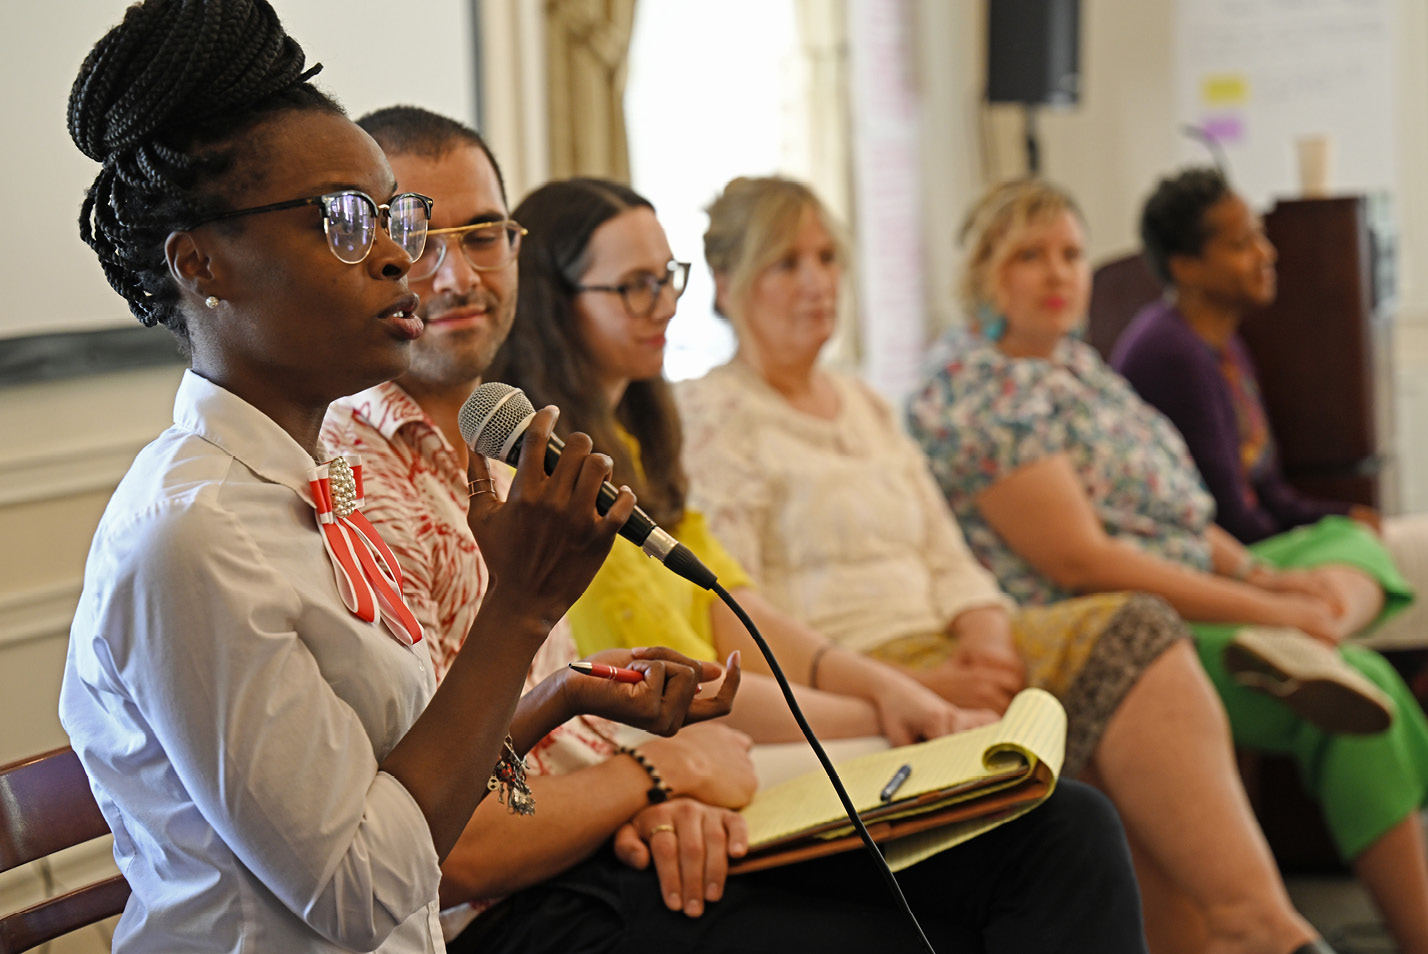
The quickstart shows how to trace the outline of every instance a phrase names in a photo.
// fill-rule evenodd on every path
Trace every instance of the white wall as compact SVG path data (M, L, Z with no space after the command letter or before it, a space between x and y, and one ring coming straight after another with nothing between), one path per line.
M167 425L177 373L171 368L0 389L0 539L9 544L0 549L0 762L63 743L54 706L69 614L77 598L87 542L107 497L137 450ZM0 313L0 348L6 335L133 321L124 302L107 287L91 252L78 241L75 223L82 191L92 179L95 166L70 144L63 119L69 86L89 46L123 15L123 0L68 0L61 17L53 5L8 3L9 22L0 39L0 96L7 128L29 132L0 154L4 181L10 182L11 227L0 231L0 284L7 289L6 306ZM474 73L469 52L472 33L466 0L279 0L280 13L313 62L325 64L320 78L354 114L394 102L415 101L456 116L474 118ZM407 48L392 44L400 13L423 25Z
M61 3L5 1L5 27L0 32L0 109L9 141L0 155L0 181L7 183L6 227L0 235L0 286L6 289L6 307L0 310L0 348L6 336L120 324L132 320L125 305L109 288L77 229L78 207L98 168L71 143L65 121L67 97L79 67L92 44L123 16L127 0L65 0ZM470 121L475 120L475 80L471 56L471 2L463 0L276 0L275 6L291 34L303 45L309 63L325 64L317 82L335 93L352 115L397 102L416 102ZM415 26L407 41L395 27L404 22Z
M1171 63L1173 4L1167 0L1084 0L1081 6L1081 102L1068 110L1041 110L1038 122L1043 174L1067 187L1077 198L1088 218L1091 257L1095 260L1134 249L1138 206L1156 177L1175 166L1174 75ZM957 273L955 237L965 211L989 183L1025 173L1022 115L1016 106L981 104L985 73L985 24L982 4L919 0L916 10L923 47L919 67L924 84L929 264L932 290L943 295L932 304L934 327L961 320L951 292Z
M1176 117L1175 2L1192 3L1196 0L1082 0L1082 97L1079 106L1065 111L1042 111L1040 121L1043 172L1074 192L1088 217L1093 260L1136 249L1135 225L1140 204L1157 178L1178 168L1183 150ZM985 70L983 3L914 0L923 47L918 67L924 82L926 162L930 267L949 271L948 251L963 212L985 183L1024 172L1020 112L1013 106L995 106L983 121L979 101ZM1397 0L1393 5L1397 97L1392 113L1397 172L1393 204L1400 227L1400 323L1428 322L1428 178L1422 174L1428 159L1428 5L1418 0ZM948 300L933 305L933 315L955 314ZM1339 142L1339 151L1352 149L1354 144Z

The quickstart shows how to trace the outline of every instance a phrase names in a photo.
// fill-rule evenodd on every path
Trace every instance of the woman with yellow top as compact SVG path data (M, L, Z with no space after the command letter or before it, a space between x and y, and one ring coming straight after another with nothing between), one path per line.
M748 576L708 532L701 515L684 507L684 478L679 465L680 428L668 384L662 377L665 331L688 273L688 263L676 262L650 204L625 186L601 180L575 179L546 184L526 198L514 213L531 233L521 248L518 318L486 376L522 388L536 405L553 404L562 410L557 431L589 430L597 448L614 458L614 481L634 488L644 511L697 554L753 618L775 650L791 682L800 685L805 710L818 733L833 737L880 733L895 745L938 736L996 718L990 711L957 708L894 668L833 651L826 639L774 609L751 588ZM569 614L573 635L582 654L591 647L665 645L704 659L725 658L734 648L743 650L747 678L734 714L740 719L781 720L788 740L798 736L776 693L761 693L758 676L769 668L734 614L712 595L675 575L621 539L588 589ZM874 724L859 727L845 703L851 698L866 701L852 712L874 711ZM770 698L777 702L750 716L751 701ZM751 726L751 732L766 742L775 739Z

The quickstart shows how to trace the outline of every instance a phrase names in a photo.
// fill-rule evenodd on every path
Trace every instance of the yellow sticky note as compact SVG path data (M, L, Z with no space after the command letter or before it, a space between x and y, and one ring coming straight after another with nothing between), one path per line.
M1213 74L1202 78L1201 93L1204 104L1208 106L1238 106L1246 104L1249 97L1249 81L1243 74Z

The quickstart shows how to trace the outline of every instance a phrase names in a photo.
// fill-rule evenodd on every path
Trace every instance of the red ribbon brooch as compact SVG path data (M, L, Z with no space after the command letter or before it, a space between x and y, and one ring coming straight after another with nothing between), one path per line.
M337 585L346 606L360 619L371 623L380 615L385 625L398 640L409 647L422 639L422 627L400 596L402 578L398 562L375 528L360 510L364 503L361 461L359 455L344 455L317 466L310 473L310 486L325 546L333 562Z

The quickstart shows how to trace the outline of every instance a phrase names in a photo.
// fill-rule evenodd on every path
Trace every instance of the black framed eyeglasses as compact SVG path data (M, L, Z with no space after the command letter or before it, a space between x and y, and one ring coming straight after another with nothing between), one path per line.
M415 263L409 273L410 280L424 280L436 274L444 262L453 239L457 240L467 263L476 271L495 271L508 265L518 257L522 237L529 232L513 220L508 219L427 231L428 243L425 251Z
M689 262L669 261L663 274L646 274L615 285L574 285L574 292L603 292L619 294L628 315L633 318L647 318L653 313L665 288L672 288L675 301L681 297L686 287L690 266Z
M319 206L322 212L324 233L330 250L342 262L355 265L365 260L373 246L379 221L393 239L414 262L422 256L434 199L415 192L397 194L387 203L378 203L362 191L344 190L325 194L221 213L191 224L189 228L227 219L311 205Z

